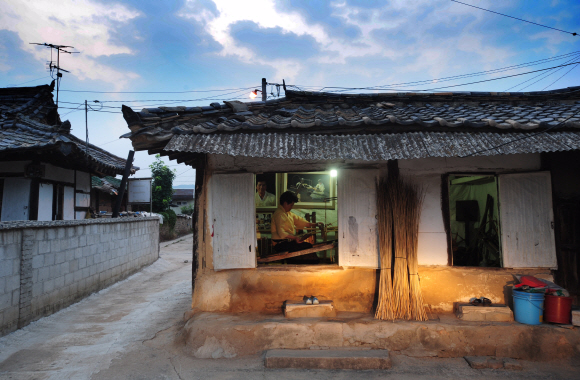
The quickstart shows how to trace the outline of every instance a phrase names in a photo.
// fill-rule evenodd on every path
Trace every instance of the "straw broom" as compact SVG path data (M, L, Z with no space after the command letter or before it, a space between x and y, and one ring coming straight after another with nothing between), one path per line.
M413 198L409 198L408 207L409 214L407 219L408 229L408 237L407 260L409 275L410 309L411 315L411 319L420 321L424 321L428 320L423 301L418 272L418 240L420 216L425 193L423 188L411 184Z
M380 178L377 184L377 212L378 216L379 248L381 268L380 274L378 303L375 315L375 318L385 320L395 320L393 298L393 292L391 271L392 255L392 232L393 225L392 222L392 211L388 186L388 181L384 178Z

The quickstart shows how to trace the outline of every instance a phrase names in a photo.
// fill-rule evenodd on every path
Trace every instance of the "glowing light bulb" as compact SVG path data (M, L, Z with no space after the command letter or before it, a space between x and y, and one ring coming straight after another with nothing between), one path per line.
M331 170L330 172L330 176L333 177L337 177L337 170Z
M252 90L249 96L251 99L255 99L257 96L257 91L254 90L253 92Z

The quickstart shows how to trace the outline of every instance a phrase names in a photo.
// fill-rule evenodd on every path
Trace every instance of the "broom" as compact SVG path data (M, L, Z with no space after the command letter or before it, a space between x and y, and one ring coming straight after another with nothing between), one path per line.
M377 185L377 205L380 261L381 267L379 285L379 292L378 303L375 315L375 318L385 320L395 320L394 312L392 278L391 273L392 251L392 212L387 178L379 178Z

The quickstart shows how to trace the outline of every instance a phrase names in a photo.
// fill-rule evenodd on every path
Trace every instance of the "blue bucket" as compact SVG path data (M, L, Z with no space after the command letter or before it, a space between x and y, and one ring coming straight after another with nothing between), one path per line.
M514 317L517 322L532 325L538 325L542 323L544 298L544 293L529 293L520 291L513 289L514 313Z

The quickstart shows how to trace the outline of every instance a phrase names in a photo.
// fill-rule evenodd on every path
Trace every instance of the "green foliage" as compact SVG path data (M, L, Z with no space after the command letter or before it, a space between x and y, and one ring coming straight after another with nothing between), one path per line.
M169 209L168 210L164 212L160 212L160 215L162 215L164 219L163 222L164 225L168 226L170 230L173 230L175 226L177 218L176 214L173 210Z
M169 206L174 192L172 185L174 179L176 175L175 170L171 170L160 158L160 155L156 155L156 161L149 166L151 170L153 179L152 202L153 212L160 213L169 210Z
M194 210L194 206L193 204L189 204L189 205L184 206L180 208L181 213L187 215L193 215Z

